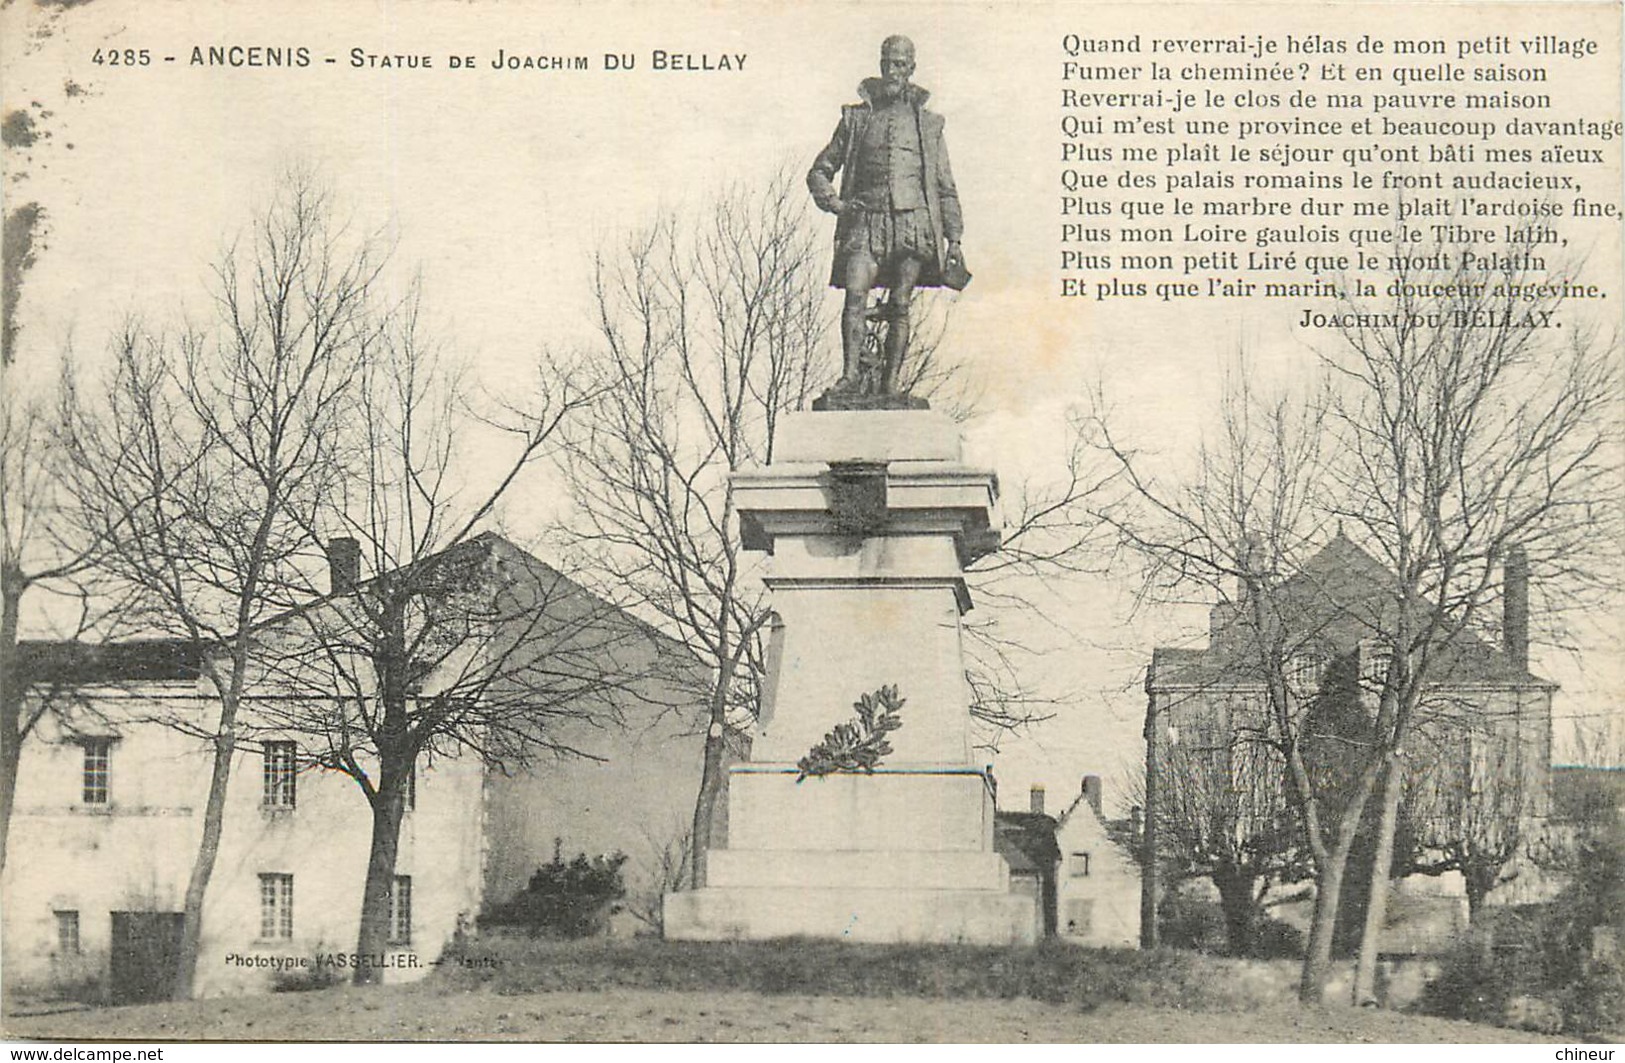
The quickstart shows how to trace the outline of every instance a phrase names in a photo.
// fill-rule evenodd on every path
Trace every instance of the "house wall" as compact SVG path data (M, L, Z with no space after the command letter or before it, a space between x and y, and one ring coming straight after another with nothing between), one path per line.
M516 552L503 553L504 564L523 567L529 575L504 585L522 614L544 613L557 636L536 643L537 654L555 654L586 675L579 697L553 706L545 734L552 750L539 750L525 770L488 772L485 785L487 846L483 876L485 906L505 902L525 888L534 872L553 858L556 838L563 858L619 852L629 857L623 869L628 909L641 908L649 917L659 912L663 849L678 867L690 829L702 771L707 716L701 695L710 678L687 651L549 569ZM726 794L719 797L713 844L726 843ZM631 933L647 925L629 914L614 921L615 932Z
M1477 789L1513 770L1521 775L1521 809L1526 819L1544 820L1550 812L1550 764L1552 744L1552 692L1546 688L1475 685L1458 685L1431 690L1408 745L1414 760L1436 774L1444 771L1453 786L1466 786L1470 771ZM1154 691L1159 762L1165 762L1173 750L1205 745L1229 750L1238 782L1255 775L1235 759L1235 750L1247 744L1230 741L1242 727L1267 728L1262 692L1234 689L1210 691L1175 689ZM1270 780L1268 802L1286 800L1278 780ZM1375 715L1374 697L1367 708Z
M111 930L109 912L132 910L180 910L190 853L195 853L200 835L201 794L196 788L197 772L181 753L187 744L176 734L157 727L118 727L87 719L80 723L86 734L118 735L110 751L107 805L83 803L84 750L48 716L42 719L21 749L0 919L4 937L4 975L9 990L34 986L100 983L106 974ZM78 955L58 950L56 911L77 911L81 949ZM180 684L155 693L186 697L192 689Z
M155 723L132 722L157 711L201 724L213 705L190 684L170 684L132 698L129 692L90 692L89 699L109 721L80 717L76 726L90 734L116 734L109 763L109 802L100 806L82 802L83 748L47 720L23 745L4 887L5 978L12 990L106 981L113 911L180 911L201 833L211 760L207 744ZM369 805L352 780L335 773L305 771L298 776L295 808L270 810L262 806L264 763L256 740L234 759L221 845L204 909L204 936L196 989L203 996L265 989L271 982L270 960L354 952L371 827ZM395 981L421 978L479 901L481 767L443 757L419 775L416 807L403 822L398 874L413 876L411 947L394 952L384 978ZM293 937L269 940L260 938L260 874L293 875ZM81 954L63 956L58 948L56 911L78 911Z
M581 852L590 856L620 851L629 857L622 869L630 904L658 903L661 850L669 846L675 860L682 840L689 834L702 769L704 735L675 714L651 711L640 721L629 721L624 729L569 725L559 735L599 758L572 757L548 759L525 772L506 775L493 771L486 780L486 826L489 842L483 877L486 905L506 901L525 888L534 872L553 857L556 837L566 860ZM725 818L714 827L713 844L726 842ZM634 923L618 920L616 932L635 932ZM719 815L726 817L726 793L718 801Z
M1469 830L1498 830L1490 813L1498 801L1516 799L1522 837L1531 841L1542 833L1551 809L1552 690L1548 687L1462 683L1430 690L1426 710L1408 745L1419 813L1439 791L1458 801L1467 794L1477 805ZM1465 894L1459 873L1449 871L1440 876L1411 875L1394 886L1384 949L1398 953L1424 951L1446 941L1466 924ZM1262 694L1238 689L1194 690L1176 688L1153 691L1158 724L1159 762L1167 769L1173 749L1233 733L1241 722L1262 719ZM1522 848L1502 870L1502 881L1486 898L1490 906L1522 904L1551 898L1561 883L1540 869ZM1304 904L1274 908L1271 914L1307 931L1310 907ZM1231 753L1239 794L1258 790L1258 781ZM1285 802L1285 792L1264 795L1275 803ZM1063 900L1061 921L1064 934L1066 914ZM1369 710L1375 713L1375 699L1371 696Z
M1064 817L1055 835L1062 855L1057 871L1058 935L1064 940L1096 947L1138 947L1140 926L1140 873L1130 855L1108 837L1103 824L1090 806L1081 802Z

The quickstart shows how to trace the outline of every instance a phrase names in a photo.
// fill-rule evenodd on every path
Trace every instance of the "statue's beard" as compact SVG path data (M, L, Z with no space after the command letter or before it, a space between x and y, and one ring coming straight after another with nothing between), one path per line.
M879 97L882 102L889 102L901 98L907 87L909 80L905 77L883 77L881 83Z

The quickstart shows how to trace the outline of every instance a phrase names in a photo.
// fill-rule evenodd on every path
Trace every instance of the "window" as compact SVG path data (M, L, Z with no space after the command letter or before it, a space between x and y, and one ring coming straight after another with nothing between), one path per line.
M1319 654L1311 653L1303 653L1292 657L1286 664L1286 676L1288 684L1295 693L1301 695L1314 692L1319 688L1327 660Z
M388 940L391 945L409 945L411 941L411 906L412 880L410 876L395 876L390 896L389 935Z
M83 756L82 803L104 805L109 803L109 775L112 740L107 738L90 738L82 740Z
M293 741L269 741L264 744L263 806L267 808L294 808L296 799L297 747Z
M1090 873L1090 852L1075 852L1071 854L1070 877L1087 877Z
M1186 722L1186 730L1183 736L1186 746L1193 751L1204 750L1221 750L1227 747L1229 735L1226 723L1213 711L1201 710L1191 715Z
M1380 692L1388 678L1389 669L1392 657L1391 647L1371 641L1361 643L1359 650L1360 674L1361 685L1369 691Z
M293 938L293 878L291 874L269 873L259 875L261 908L260 938L267 940Z
M417 768L414 761L405 781L403 807L405 811L415 811L416 799Z
M78 910L59 910L55 912L58 955L65 956L78 955L81 951L79 916Z

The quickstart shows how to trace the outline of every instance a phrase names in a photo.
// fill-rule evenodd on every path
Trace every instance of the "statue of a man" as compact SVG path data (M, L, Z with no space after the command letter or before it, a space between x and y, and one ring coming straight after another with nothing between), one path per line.
M862 103L845 106L833 137L815 160L806 180L819 209L838 215L831 285L845 291L842 321L843 376L830 393L837 396L896 395L898 370L908 346L910 305L915 287L962 286L967 279L961 252L962 216L943 135L944 119L924 106L929 93L909 82L915 68L915 47L906 36L890 36L881 44L880 77L865 79L858 89ZM879 379L863 363L868 295L875 286L889 289L889 318ZM838 194L832 180L842 174Z

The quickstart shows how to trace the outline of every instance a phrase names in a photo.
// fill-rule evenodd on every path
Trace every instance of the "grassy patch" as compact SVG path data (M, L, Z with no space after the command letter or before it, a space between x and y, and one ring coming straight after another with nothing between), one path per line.
M1179 952L1089 949L1053 943L1038 946L876 945L797 939L766 942L701 943L648 940L559 942L502 935L484 935L468 942L460 954L449 954L437 977L454 986L514 994L541 991L588 991L625 988L695 991L744 990L772 994L1037 1000L1089 1009L1111 1001L1198 1010L1248 1008L1277 999L1272 981L1241 977L1243 963Z

